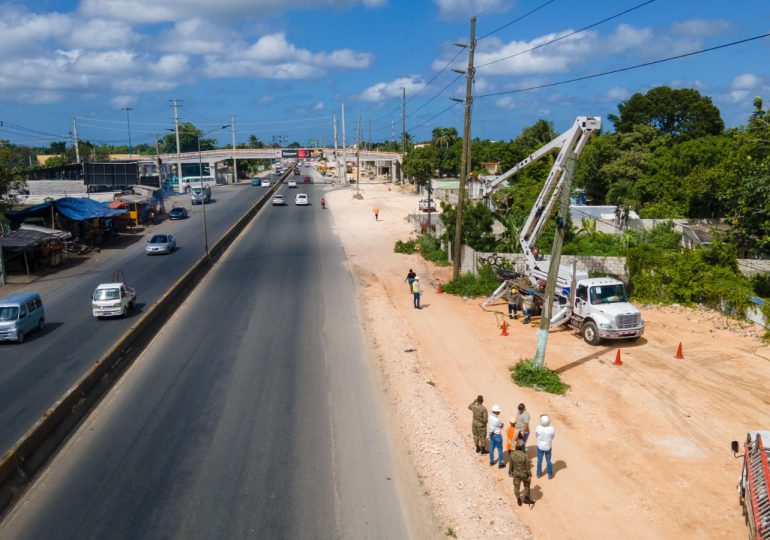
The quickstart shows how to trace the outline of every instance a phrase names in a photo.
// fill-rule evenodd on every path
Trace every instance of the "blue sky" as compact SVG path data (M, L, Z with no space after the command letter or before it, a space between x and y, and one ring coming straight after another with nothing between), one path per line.
M345 103L347 143L354 139L357 115L361 114L364 139L371 119L373 141L391 139L393 122L399 137L401 87L407 88L407 129L422 141L436 125L462 127L461 104L430 120L453 103L448 97L464 97L465 80L443 66L465 68L467 54L451 44L468 40L469 16L478 14L477 37L481 37L539 7L536 12L478 41L476 65L507 57L644 3L640 0L318 0L41 0L33 2L0 3L0 120L47 133L24 135L0 126L0 137L19 144L43 145L72 131L72 116L77 115L80 138L121 145L128 142L125 107L131 107L131 142L154 142L154 134L173 126L170 98L182 99L181 119L211 130L226 123L234 115L239 143L253 134L268 142L276 134L305 144L310 139L332 142L332 117ZM756 0L656 0L613 20L547 46L478 68L475 85L477 96L531 87L624 67L770 32L770 3ZM473 137L509 140L540 117L552 121L558 131L567 128L577 115L608 115L631 94L663 84L695 88L714 99L727 125L740 125L750 115L753 97L761 94L770 105L770 37L718 51L628 72L540 90L477 98L474 104ZM211 135L229 143L227 130Z

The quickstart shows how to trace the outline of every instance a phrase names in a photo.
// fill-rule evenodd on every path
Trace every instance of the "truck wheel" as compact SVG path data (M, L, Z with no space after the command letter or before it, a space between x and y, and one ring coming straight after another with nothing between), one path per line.
M41 318L40 320L39 318L38 329L38 330L42 331L44 327L45 322L43 318Z
M599 336L596 324L592 321L587 321L582 327L582 332L584 340L587 343L594 346L599 345L601 339Z

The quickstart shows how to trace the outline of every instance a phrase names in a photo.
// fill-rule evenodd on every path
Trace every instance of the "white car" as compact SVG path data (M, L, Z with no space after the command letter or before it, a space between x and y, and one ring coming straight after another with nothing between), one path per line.
M295 188L297 187L297 183L296 180L291 179L293 180L288 180L287 184L288 188Z
M270 187L271 183L270 184L270 180L266 179L262 179L261 183L261 187Z
M308 198L309 197L305 194L297 194L295 198L295 205L298 206L305 206L310 204Z
M286 200L284 195L280 194L275 194L272 200L272 205L275 206L282 206L286 205Z

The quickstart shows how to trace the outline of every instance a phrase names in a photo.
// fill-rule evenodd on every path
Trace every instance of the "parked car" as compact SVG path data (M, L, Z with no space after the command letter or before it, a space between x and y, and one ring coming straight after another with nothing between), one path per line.
M129 287L124 283L116 282L111 283L104 283L98 285L92 297L92 312L94 317L99 318L106 317L125 316L134 308L136 297L136 293L134 289Z
M262 179L261 182L261 186L264 187L270 187L271 183L269 179Z
M253 177L251 180L251 185L254 186L260 186L261 184L261 179L258 177Z
M305 194L300 193L296 195L295 200L295 205L297 206L304 205L308 205L310 204L308 198L309 197Z
M26 335L35 330L42 330L45 323L45 316L44 309L40 295L34 292L19 292L10 295L0 300L0 340L15 341L20 344L24 341Z
M297 183L296 180L291 179L293 180L288 180L287 184L288 188L295 188L297 187Z
M174 237L169 234L156 234L147 242L145 250L148 255L157 254L169 254L176 249L176 242Z
M437 207L436 204L435 199L423 199L419 201L419 209L422 211L436 211Z
M306 183L310 183L312 181L311 178L312 177L306 176L303 179L303 181Z
M286 200L284 195L280 194L275 194L272 200L272 205L275 206L281 206L286 205Z
M169 215L169 219L173 220L180 219L186 219L188 216L188 212L186 208L182 207L175 207L170 210Z

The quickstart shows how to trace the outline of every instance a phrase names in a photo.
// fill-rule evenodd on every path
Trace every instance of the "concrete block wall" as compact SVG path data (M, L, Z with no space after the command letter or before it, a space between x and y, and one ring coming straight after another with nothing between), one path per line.
M75 180L27 180L26 185L30 195L59 197L68 196L81 196L87 194L87 187L83 181Z

